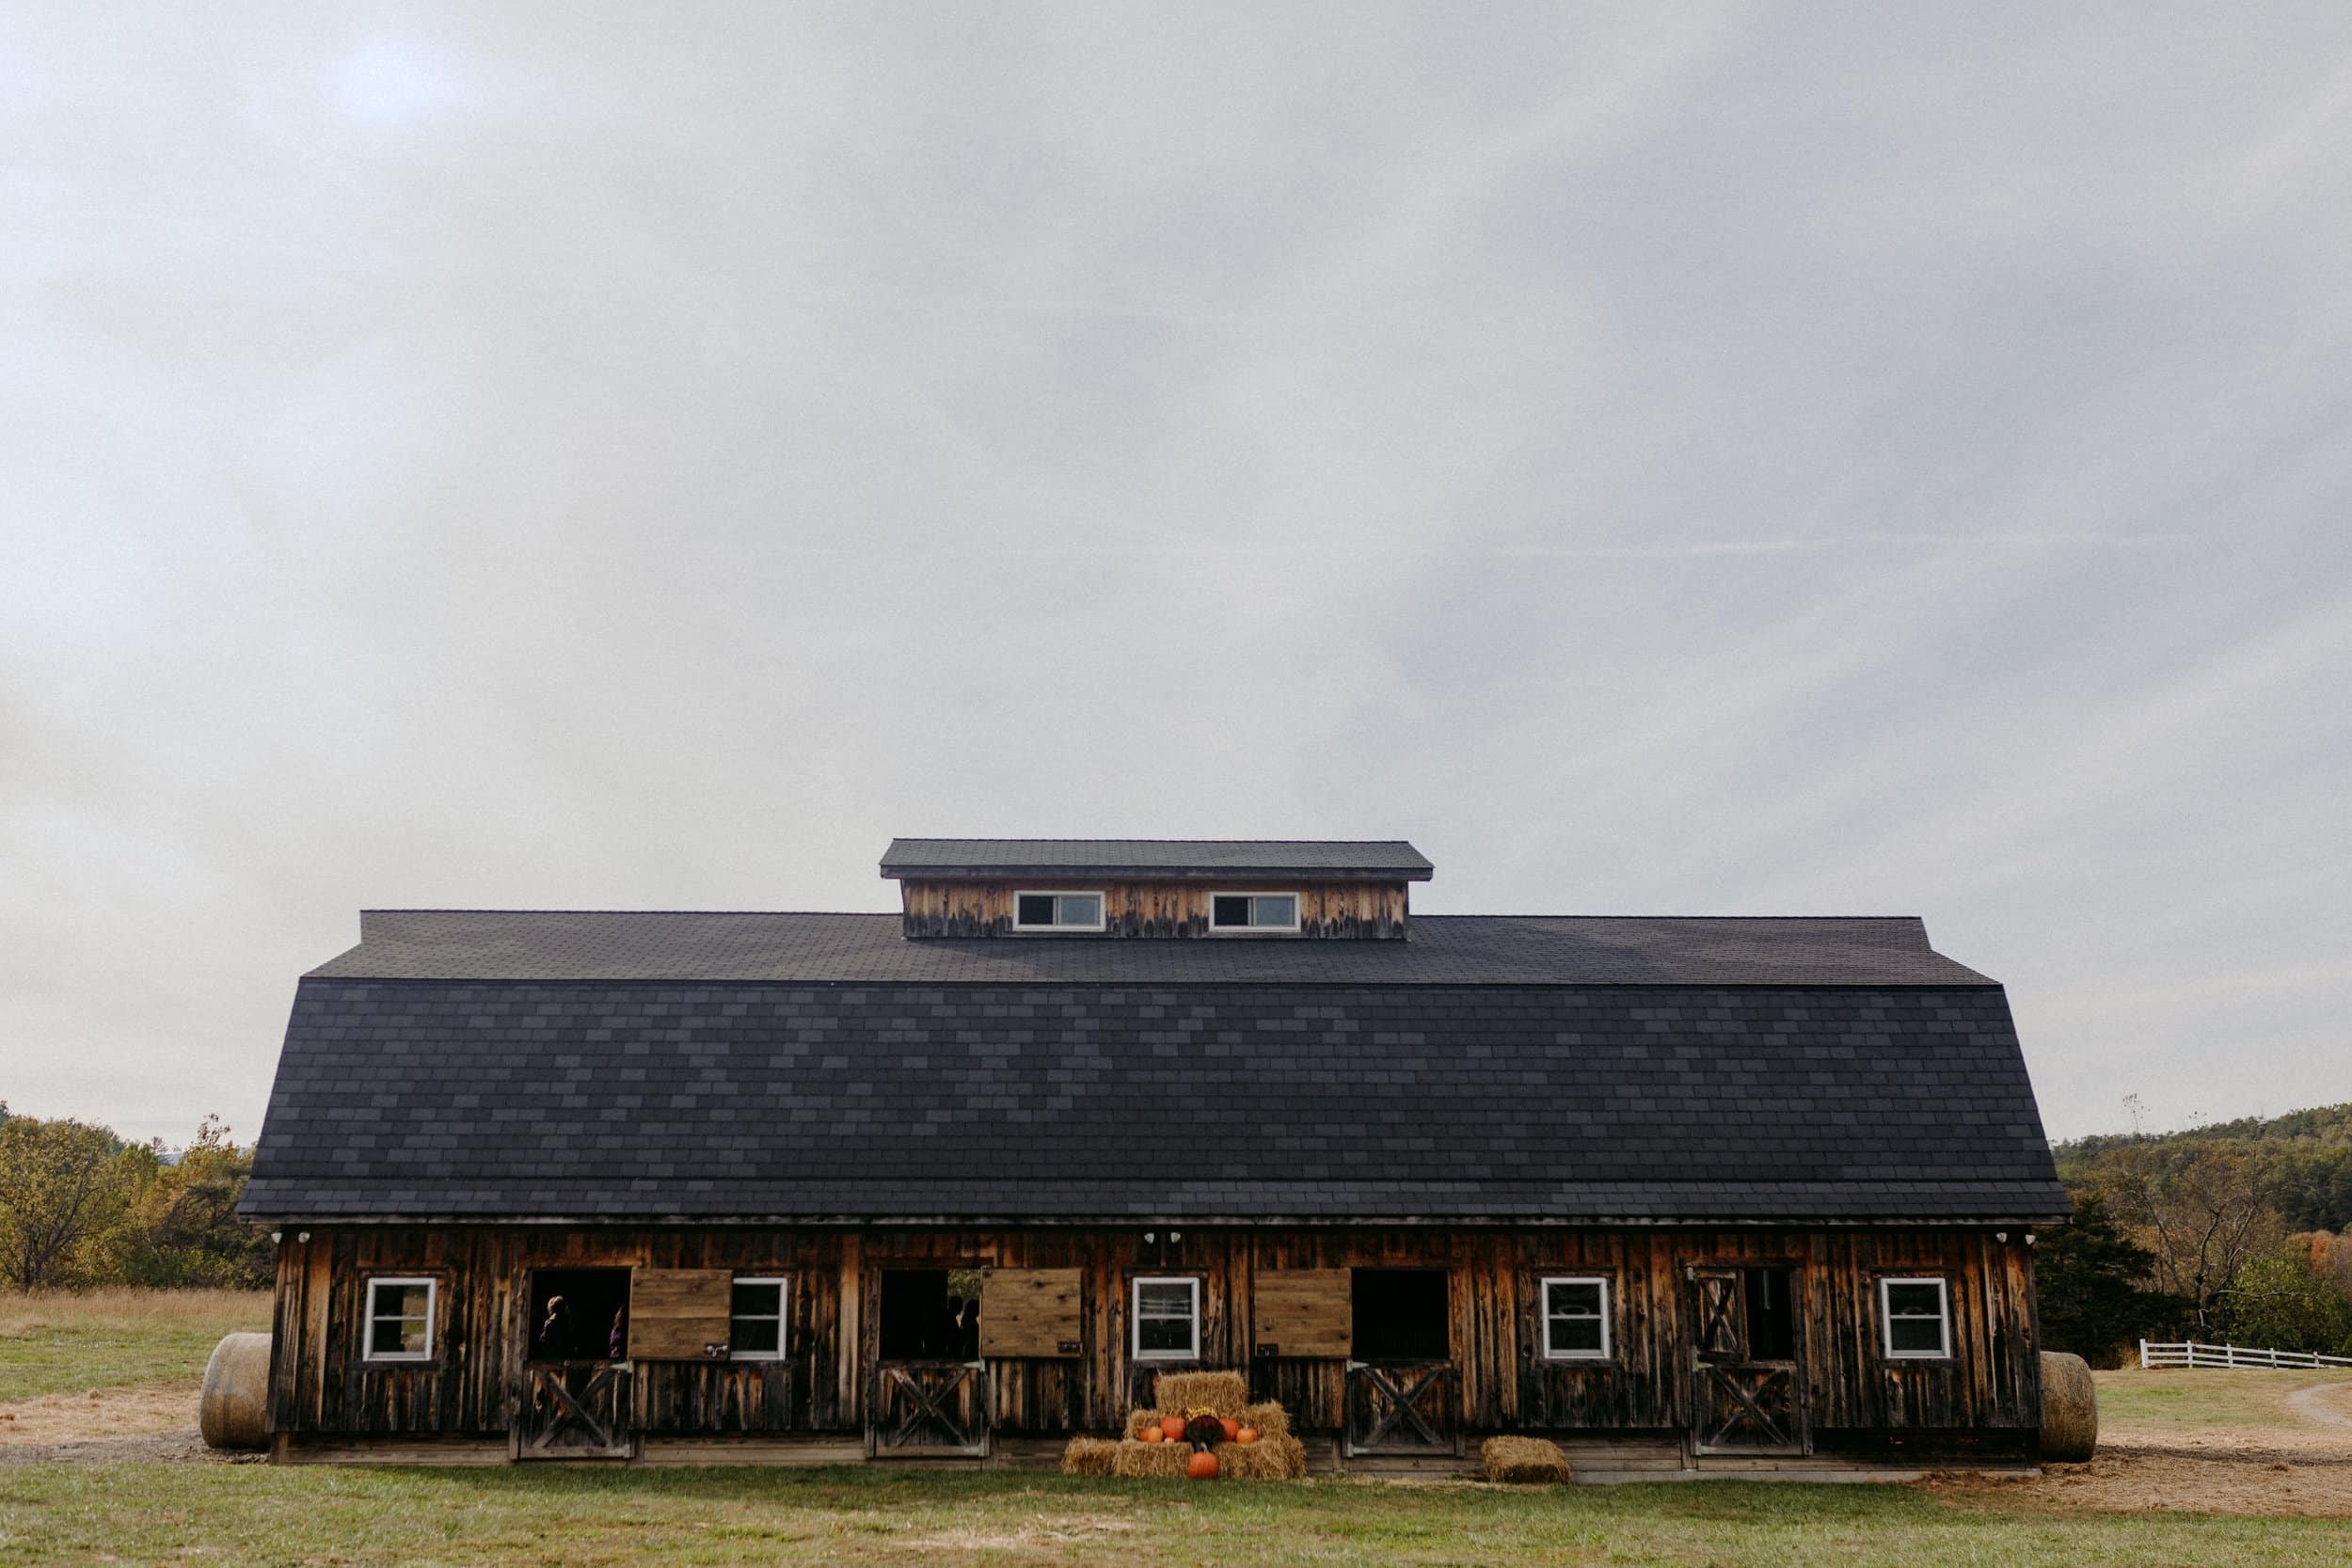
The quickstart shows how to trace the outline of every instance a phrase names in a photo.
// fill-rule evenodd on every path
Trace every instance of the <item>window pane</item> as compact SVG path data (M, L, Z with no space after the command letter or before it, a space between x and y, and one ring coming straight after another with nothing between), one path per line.
M1262 927L1288 927L1296 925L1296 898L1292 895L1261 896L1253 900L1252 924Z
M773 1282L756 1283L737 1282L732 1287L731 1310L736 1316L761 1315L771 1317L780 1315L781 1285Z
M373 1288L373 1309L377 1317L407 1317L421 1318L426 1314L429 1287L422 1284L395 1285L378 1284Z
M1016 920L1017 925L1046 927L1054 924L1055 899L1051 895L1022 895L1017 898Z
M372 1350L374 1354L417 1354L426 1351L426 1325L421 1318L401 1318L378 1317L374 1323Z
M1192 1334L1189 1317L1180 1318L1144 1318L1139 1321L1138 1337L1141 1349L1146 1352L1171 1352L1188 1354L1192 1349Z
M1549 1312L1555 1316L1583 1316L1597 1318L1600 1311L1601 1286L1596 1282L1555 1282L1549 1286Z
M1059 923L1066 926L1091 927L1101 924L1101 897L1094 895L1064 895L1060 900L1060 914Z
M1890 1283L1884 1288L1889 1317L1922 1316L1940 1318L1942 1311L1942 1290L1933 1283Z
M1889 1323L1890 1345L1897 1353L1919 1353L1941 1354L1944 1349L1942 1322L1937 1318L1892 1318Z
M1218 895L1213 898L1212 924L1217 927L1247 927L1250 922L1251 899L1242 895Z
M778 1350L780 1343L780 1323L775 1317L755 1318L739 1318L732 1323L730 1350L734 1354L772 1354Z
M1145 1317L1173 1315L1189 1319L1192 1310L1193 1293L1189 1283L1149 1283L1138 1286L1138 1314Z
M1549 1325L1549 1343L1554 1353L1598 1353L1602 1348L1601 1323L1597 1316L1579 1316L1575 1317L1552 1317Z

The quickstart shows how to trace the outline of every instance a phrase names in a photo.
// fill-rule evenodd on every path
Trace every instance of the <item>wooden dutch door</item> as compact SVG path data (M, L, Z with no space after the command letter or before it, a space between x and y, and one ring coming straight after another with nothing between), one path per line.
M1696 1454L1794 1455L1811 1451L1804 1389L1800 1314L1797 1308L1797 1270L1789 1266L1691 1265L1687 1269L1692 1413L1692 1444Z
M870 1298L876 1305L867 1325L869 1346L866 1446L868 1456L918 1457L978 1457L987 1454L991 1424L988 1371L981 1347L980 1274L977 1269L940 1267L886 1267L876 1272Z
M732 1275L729 1270L575 1268L532 1271L517 1299L527 1311L516 1340L522 1348L514 1384L516 1402L512 1452L517 1460L629 1459L637 1447L637 1362L725 1359L729 1347Z
M1342 1272L1348 1277L1350 1328L1343 1396L1343 1447L1348 1455L1453 1455L1461 1450L1458 1370L1453 1356L1450 1275L1446 1271L1360 1269Z

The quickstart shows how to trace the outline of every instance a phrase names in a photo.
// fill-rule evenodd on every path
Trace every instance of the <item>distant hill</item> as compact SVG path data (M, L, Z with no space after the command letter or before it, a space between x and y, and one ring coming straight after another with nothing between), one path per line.
M2200 1143L2230 1145L2247 1153L2260 1170L2265 1198L2282 1214L2291 1229L2342 1231L2352 1227L2352 1103L2294 1111L2272 1118L2247 1118L2154 1134L2096 1134L2053 1145L2061 1178L2072 1187L2093 1184L2094 1167L2103 1155L2122 1148L2153 1145L2182 1148Z

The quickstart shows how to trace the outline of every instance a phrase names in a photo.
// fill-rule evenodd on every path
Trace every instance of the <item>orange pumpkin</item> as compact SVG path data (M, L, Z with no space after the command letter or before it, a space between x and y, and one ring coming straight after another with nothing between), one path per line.
M1218 1461L1214 1451L1200 1450L1194 1453L1189 1460L1187 1472L1189 1479L1201 1480L1215 1479L1218 1473Z
M1226 1441L1235 1441L1240 1429L1238 1421L1232 1418L1224 1418L1220 1421Z
M1148 1426L1138 1433L1140 1440L1149 1443L1158 1443L1164 1441L1165 1434L1159 1426Z
M1161 1421L1159 1429L1164 1438L1169 1441L1180 1441L1184 1439L1186 1422L1183 1416L1168 1416Z
M1256 1443L1260 1436L1259 1430L1253 1427L1244 1426L1239 1428L1232 1440L1239 1444L1247 1445Z

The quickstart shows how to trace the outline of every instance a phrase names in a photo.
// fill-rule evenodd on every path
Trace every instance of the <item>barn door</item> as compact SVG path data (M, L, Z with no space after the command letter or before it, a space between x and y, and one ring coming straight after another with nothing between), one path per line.
M1695 1265L1687 1268L1692 1355L1692 1448L1696 1454L1790 1455L1809 1451L1795 1303L1795 1270L1783 1266L1751 1267Z
M628 1363L532 1363L525 1367L524 1396L516 1427L514 1457L522 1461L562 1459L626 1459L631 1457L633 1440L629 1429L632 1374Z
M986 1365L978 1363L892 1362L880 1364L871 1402L876 1417L868 1432L868 1449L876 1455L956 1457L987 1455L989 1446L988 1396Z

